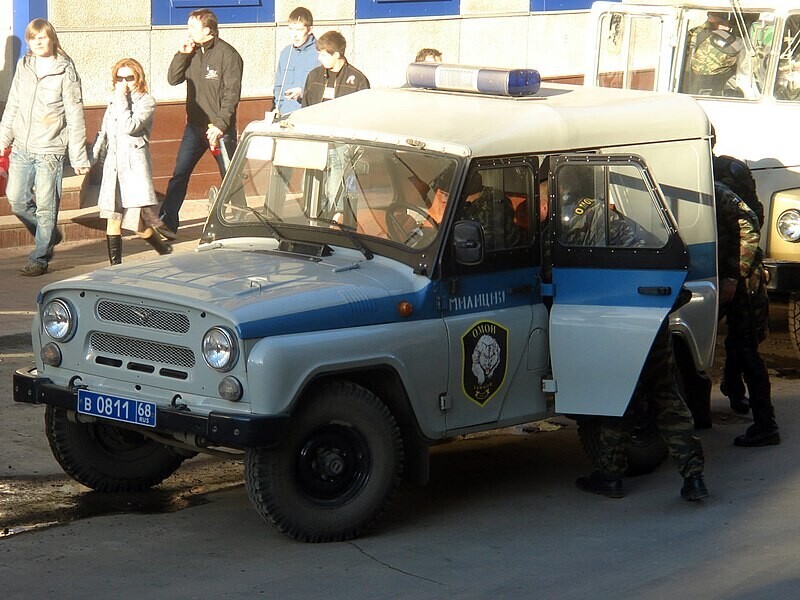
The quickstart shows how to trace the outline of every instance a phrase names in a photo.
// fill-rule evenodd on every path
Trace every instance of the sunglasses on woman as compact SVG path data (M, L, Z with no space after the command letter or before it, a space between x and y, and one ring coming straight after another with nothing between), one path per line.
M117 75L115 77L116 82L120 82L124 81L128 82L132 82L136 79L134 75L123 76Z

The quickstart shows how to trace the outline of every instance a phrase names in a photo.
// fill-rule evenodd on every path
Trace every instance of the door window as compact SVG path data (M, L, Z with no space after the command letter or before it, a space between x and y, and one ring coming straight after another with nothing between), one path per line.
M774 93L775 98L780 101L790 101L795 102L800 101L800 15L790 15L786 22L777 68Z
M663 248L669 240L669 232L660 207L655 201L641 169L636 164L609 164L565 163L556 172L557 205L556 209L557 239L560 245L568 247L620 248Z

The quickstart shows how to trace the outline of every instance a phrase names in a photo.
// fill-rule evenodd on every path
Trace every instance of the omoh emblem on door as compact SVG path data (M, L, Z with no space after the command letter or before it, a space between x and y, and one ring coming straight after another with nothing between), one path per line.
M490 321L482 321L473 325L462 337L462 384L465 395L483 407L502 386L506 376L508 341L508 330L500 325Z

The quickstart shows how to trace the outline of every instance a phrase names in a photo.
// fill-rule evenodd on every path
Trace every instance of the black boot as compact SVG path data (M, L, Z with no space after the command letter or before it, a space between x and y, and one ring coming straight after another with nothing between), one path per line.
M622 498L624 495L622 478L611 478L603 476L600 472L594 471L589 476L583 477L579 477L575 482L576 486L581 490L587 492L605 496L611 498Z
M122 264L122 235L107 235L107 244L109 261L111 265Z
M150 236L144 239L148 243L161 255L171 254L173 250L172 246L164 242L159 235L159 234L154 231Z
M685 478L681 491L681 496L688 501L695 501L700 500L709 496L709 493L705 485L703 475L701 474L697 474Z

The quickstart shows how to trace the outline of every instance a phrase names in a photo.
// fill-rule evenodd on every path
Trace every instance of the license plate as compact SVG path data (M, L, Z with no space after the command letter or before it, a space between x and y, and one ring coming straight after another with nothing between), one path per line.
M145 401L123 398L94 392L86 390L79 390L77 409L79 413L150 427L156 427L156 404Z

